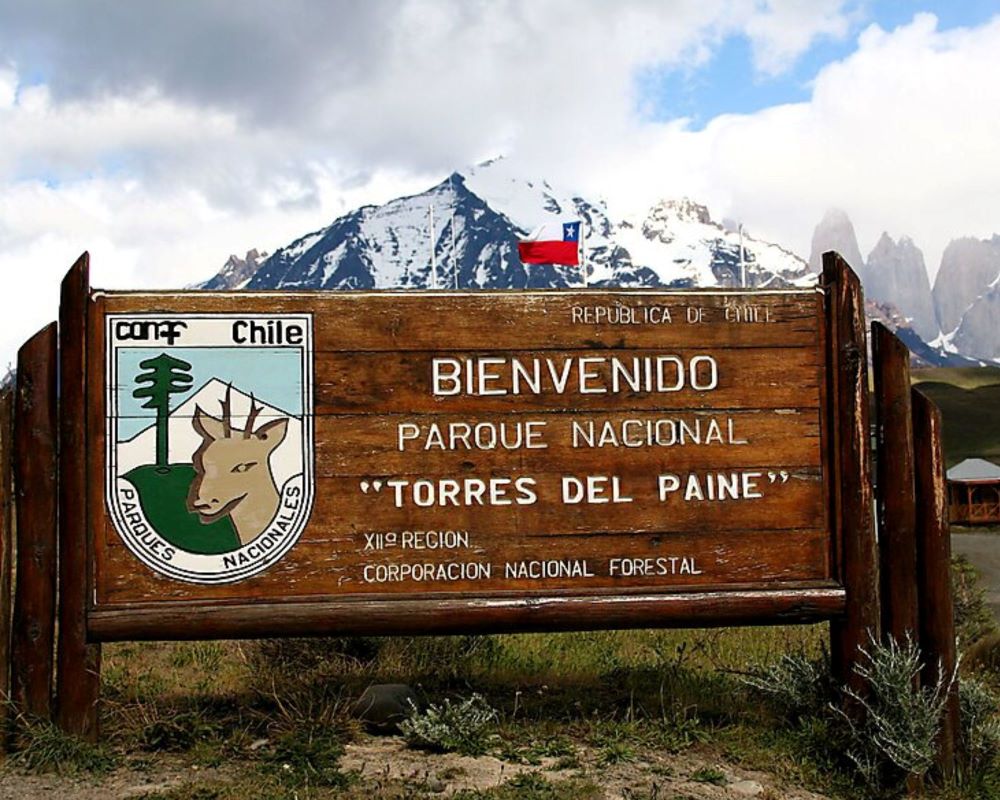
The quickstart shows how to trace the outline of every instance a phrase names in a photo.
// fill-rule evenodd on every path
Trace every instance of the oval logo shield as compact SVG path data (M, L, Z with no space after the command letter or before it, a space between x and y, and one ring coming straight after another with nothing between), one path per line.
M107 319L107 502L113 523L128 550L154 571L177 580L206 584L232 583L256 575L280 560L294 545L308 521L313 501L312 315L250 314L109 315Z

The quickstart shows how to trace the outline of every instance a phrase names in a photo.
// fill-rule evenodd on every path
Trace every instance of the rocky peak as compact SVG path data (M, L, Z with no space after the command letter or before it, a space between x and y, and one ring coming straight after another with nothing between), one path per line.
M242 259L235 255L231 254L220 271L207 283L200 288L219 290L234 289L241 288L247 284L267 257L267 252L260 252L256 249L250 249Z
M913 329L923 338L929 341L937 338L939 330L923 253L908 236L903 236L896 242L887 232L883 233L870 254L860 273L867 297L879 302L894 304L911 322Z
M810 270L817 273L822 270L822 253L832 250L838 252L856 272L860 273L865 265L857 241L855 230L847 214L842 209L830 208L814 230L809 261Z
M643 225L643 232L646 237L669 243L670 239L662 239L663 233L676 223L696 223L706 225L714 224L708 208L687 198L676 200L662 200L652 207Z
M991 239L985 240L968 237L952 240L945 249L939 270L934 283L933 297L941 329L946 334L955 330L966 312L1000 275L1000 236L994 235Z

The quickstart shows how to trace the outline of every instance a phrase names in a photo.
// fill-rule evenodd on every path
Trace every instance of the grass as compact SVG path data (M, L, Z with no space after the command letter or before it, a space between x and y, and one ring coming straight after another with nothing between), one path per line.
M81 774L102 775L113 771L121 762L119 754L104 744L95 745L69 735L47 721L30 720L22 717L15 741L15 749L8 765L29 773L55 773L63 775L77 775Z
M582 633L409 638L292 640L253 642L114 644L104 646L104 747L93 750L53 737L53 731L40 727L18 755L14 769L80 771L100 775L117 766L139 772L164 762L222 770L217 774L147 795L146 800L227 800L250 797L266 800L370 800L439 797L441 781L463 781L461 768L407 778L355 774L343 767L345 747L362 735L348 714L349 702L371 683L408 682L428 704L458 703L478 692L499 715L483 739L490 755L502 760L508 779L500 786L457 794L465 800L599 797L599 787L612 775L624 797L671 797L670 781L714 784L727 778L716 763L771 772L780 780L841 798L863 797L823 743L823 731L787 723L742 680L748 671L765 669L790 651L819 657L828 638L827 625L706 630L648 630ZM984 654L976 668L993 671L993 661Z
M1000 368L940 368L913 371L913 383L940 407L943 417L943 436L947 464L951 466L967 458L978 457L1000 462Z
M593 781L578 778L559 781L554 781L536 774L528 773L514 778L499 787L483 791L463 791L452 796L458 800L598 800L604 795Z
M917 369L912 371L912 383L916 385L929 382L949 384L959 388L968 390L987 386L1000 384L1000 367L944 367Z

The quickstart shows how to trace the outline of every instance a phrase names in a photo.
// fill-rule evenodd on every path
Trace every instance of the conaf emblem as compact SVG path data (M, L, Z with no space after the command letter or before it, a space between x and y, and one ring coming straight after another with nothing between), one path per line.
M312 362L311 315L109 315L107 322L107 464L107 501L113 523L129 551L156 572L182 581L214 584L239 581L266 570L290 550L306 525L313 501Z

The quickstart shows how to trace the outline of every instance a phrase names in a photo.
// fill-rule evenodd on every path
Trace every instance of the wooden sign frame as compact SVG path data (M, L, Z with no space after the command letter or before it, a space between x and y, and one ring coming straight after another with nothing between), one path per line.
M99 580L107 548L96 546L107 533L105 486L100 473L105 444L103 424L108 413L102 392L109 320L133 313L190 314L227 312L248 315L264 312L305 313L325 305L327 316L341 315L339 330L316 330L318 360L336 338L368 338L359 352L346 353L334 370L317 360L316 372L340 374L344 362L363 374L365 362L398 364L400 377L412 377L414 369L404 355L438 345L442 336L409 321L450 311L449 319L472 321L464 331L449 328L448 337L468 336L482 350L487 339L499 340L492 349L502 351L507 343L524 341L522 307L531 308L541 330L532 331L530 338L548 348L561 341L563 323L549 320L570 302L566 293L304 293L158 293L86 293L87 337L86 395L79 410L87 419L85 446L64 451L64 457L77 459L69 469L91 475L87 500L89 511L86 628L88 641L181 638L221 638L329 634L449 633L498 630L515 631L698 625L825 620L841 614L846 606L836 536L829 537L825 579L748 582L679 591L604 588L596 590L574 588L470 591L447 593L406 592L403 596L381 593L370 596L331 597L309 601L269 593L241 602L204 588L188 594L177 588L177 602L147 600L134 594L130 602L107 602ZM823 505L829 507L832 476L839 472L829 439L836 409L835 398L828 398L825 380L830 309L822 290L757 295L772 301L815 305L817 328L809 332L809 319L791 321L785 326L801 338L816 337L815 347L820 357L816 372L821 460L836 465L823 473ZM687 293L591 292L581 294L588 300L599 298L609 307L626 298L700 298L707 303L730 302L744 295L738 292ZM368 403L395 412L421 401L392 386L361 391ZM328 413L348 412L360 403L344 389L325 400ZM643 327L627 334L648 349L657 341L656 331ZM621 351L624 340L589 342L589 352ZM503 305L498 330L475 331L473 326L494 321L486 311ZM407 309L385 324L371 325L400 305ZM783 397L807 391L789 386L775 403L791 402ZM713 329L712 334L737 338L744 332ZM498 398L493 407L502 408L507 398ZM779 372L792 369L785 363L776 365ZM825 511L827 526L836 511ZM169 589L160 580L155 591ZM401 342L404 356L396 357ZM487 402L479 397L478 410ZM122 595L129 587L115 588Z

